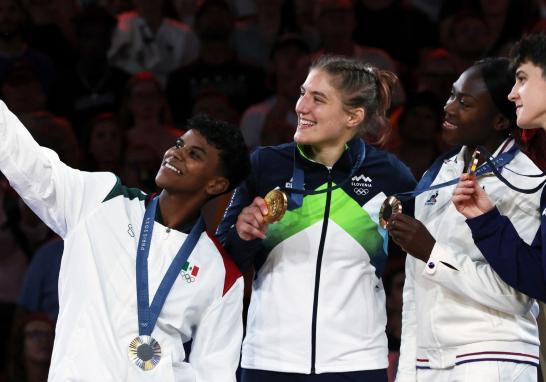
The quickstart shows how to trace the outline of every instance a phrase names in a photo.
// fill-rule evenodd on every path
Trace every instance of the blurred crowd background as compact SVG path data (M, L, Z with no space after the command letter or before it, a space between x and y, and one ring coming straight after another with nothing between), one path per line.
M395 72L401 78L390 113L391 126L371 126L365 140L394 153L411 168L417 180L437 156L450 148L442 140L443 105L450 94L452 83L463 70L482 57L506 55L511 45L525 33L546 31L546 0L32 0L0 0L0 97L21 120L40 144L55 150L66 164L85 171L113 171L126 185L150 192L155 190L154 178L164 152L185 131L185 119L200 112L239 125L249 149L291 141L297 121L294 108L311 59L327 52L360 58L375 66ZM0 190L0 382L46 381L58 310L57 283L63 244L20 200L2 176ZM388 326L392 378L400 341L404 256L393 247L384 281L387 294ZM205 212L209 231L214 232L229 198L228 194L207 204Z

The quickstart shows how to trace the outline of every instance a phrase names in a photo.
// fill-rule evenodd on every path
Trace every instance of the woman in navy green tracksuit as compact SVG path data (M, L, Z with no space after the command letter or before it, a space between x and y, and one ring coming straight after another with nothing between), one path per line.
M235 193L217 233L244 272L253 266L256 270L242 354L242 382L337 381L386 382L387 352L385 298L381 277L386 258L388 234L378 223L378 211L386 197L398 192L412 190L416 184L408 168L393 156L366 144L358 137L369 125L385 118L395 77L392 73L378 70L360 61L328 55L313 63L295 108L299 120L293 143L272 147L260 148L253 153L251 174ZM278 223L268 225L263 218L268 212L263 198L266 193L277 187L288 190L289 209ZM289 189L304 189L325 192L300 196Z

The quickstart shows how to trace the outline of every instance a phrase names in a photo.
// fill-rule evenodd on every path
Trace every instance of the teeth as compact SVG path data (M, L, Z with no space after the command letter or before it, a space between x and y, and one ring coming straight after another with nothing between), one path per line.
M314 125L314 122L304 119L300 117L299 124L303 126L310 126Z
M181 174L181 171L176 168L167 162L165 162L164 166L170 169L178 174Z

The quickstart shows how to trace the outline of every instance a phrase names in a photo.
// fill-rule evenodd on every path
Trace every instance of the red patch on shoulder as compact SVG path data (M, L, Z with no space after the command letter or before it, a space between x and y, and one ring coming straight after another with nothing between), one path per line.
M243 277L239 269L225 249L216 237L207 232L207 234L214 244L220 253L224 262L224 266L226 271L224 284L223 295L227 293L239 277Z

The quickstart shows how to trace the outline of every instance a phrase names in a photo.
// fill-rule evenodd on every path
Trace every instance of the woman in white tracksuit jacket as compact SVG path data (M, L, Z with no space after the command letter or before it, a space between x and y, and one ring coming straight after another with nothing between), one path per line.
M415 219L399 214L393 216L389 223L390 236L409 253L406 263L406 283L404 288L401 354L397 378L397 382L414 381L536 381L539 350L539 343L536 319L538 308L535 301L504 283L485 260L473 241L470 230L451 202L455 184L435 190L426 191L415 199ZM451 144L464 146L457 154L444 158L432 185L458 178L467 169L474 147L483 144L496 157L503 153L513 153L513 158L501 169L504 176L521 187L530 188L539 182L535 179L522 177L516 174L538 173L538 169L529 158L515 147L515 142L508 134L516 124L514 106L506 98L514 80L507 59L489 59L477 63L465 71L453 85L451 96L445 106L444 138ZM511 190L495 177L490 170L476 178L505 216L509 216L520 235L526 242L531 243L539 225L539 197L535 194L522 194Z

